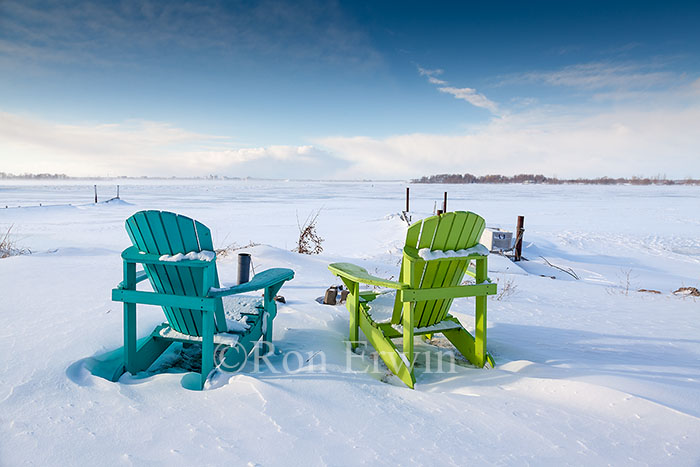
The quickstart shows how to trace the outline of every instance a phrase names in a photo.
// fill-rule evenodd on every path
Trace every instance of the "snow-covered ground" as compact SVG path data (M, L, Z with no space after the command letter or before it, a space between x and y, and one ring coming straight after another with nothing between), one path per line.
M459 360L452 372L430 371L424 364L417 368L416 390L407 389L374 364L371 347L356 355L347 351L348 316L343 306L322 306L314 300L337 281L326 268L329 262L352 261L385 278L397 275L406 224L397 216L405 205L405 184L397 182L148 181L120 180L122 201L92 204L93 182L4 182L0 187L0 234L12 226L11 239L33 253L0 260L0 465L169 465L173 464L238 465L459 464L700 465L700 300L671 293L682 286L700 287L700 187L681 187L490 185L412 185L413 218L429 215L447 190L449 210L470 210L481 214L489 225L513 230L517 215L525 215L525 261L516 264L492 254L489 273L506 293L489 299L488 346L496 361L495 369L477 369ZM121 278L120 251L129 244L123 224L127 216L140 209L170 210L193 217L212 228L216 247L259 243L249 248L256 270L272 267L292 267L297 276L281 290L288 303L280 306L273 334L278 353L243 373L214 375L207 390L198 393L181 388L179 372L125 376L116 384L94 377L82 366L85 358L121 345L121 307L110 301L110 290ZM325 239L321 256L292 254L300 222L319 209L317 232ZM138 315L141 336L163 321L162 311L151 306ZM235 281L236 259L234 254L217 260L223 281ZM468 328L472 327L471 301L457 300L452 310ZM101 202L114 195L116 183L98 182ZM419 353L439 349L417 341ZM574 271L579 280L547 263Z

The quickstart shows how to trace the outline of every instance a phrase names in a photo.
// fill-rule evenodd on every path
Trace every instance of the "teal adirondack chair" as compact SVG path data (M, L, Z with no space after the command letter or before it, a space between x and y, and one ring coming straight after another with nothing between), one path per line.
M498 287L487 278L487 249L478 243L485 226L484 219L474 213L458 211L427 218L409 227L398 281L385 280L371 275L363 268L349 263L332 263L328 268L343 280L349 292L346 305L350 313L350 341L353 348L357 346L360 328L390 370L412 389L415 383L414 366L414 335L429 336L440 332L475 366L482 367L487 363L494 367L494 361L486 349L486 327L487 295L495 294ZM471 335L449 311L454 298L475 297L475 336ZM376 292L360 292L360 283L397 290L390 320L380 320L381 310L373 308L372 300L376 298ZM466 274L475 278L476 284L461 285ZM396 338L403 338L403 347L401 352L392 341ZM474 271L468 267L472 261L476 264Z
M295 276L291 269L275 268L257 273L250 282L227 288L220 288L210 229L191 218L164 211L140 211L126 220L126 229L133 245L122 252L124 264L124 280L112 292L112 300L124 303L124 347L111 355L96 361L90 368L93 374L115 381L126 371L134 374L147 369L173 342L200 343L202 347L201 374L189 373L182 379L183 386L200 391L214 366L214 352L225 363L221 368L236 369L242 365L257 342L263 338L263 346L272 341L272 325L276 312L275 296L284 283ZM157 327L148 337L136 341L136 314L137 304L160 305L168 321ZM259 306L246 308L246 324L227 316L222 297L258 290L264 290ZM136 284L147 278L154 292L136 290ZM143 271L136 272L136 264L143 264ZM190 253L191 259L175 256Z

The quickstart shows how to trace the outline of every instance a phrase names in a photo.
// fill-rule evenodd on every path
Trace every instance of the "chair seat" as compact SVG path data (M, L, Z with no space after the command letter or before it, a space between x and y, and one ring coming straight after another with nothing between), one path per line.
M158 336L171 341L190 342L196 342L201 343L204 339L201 337L188 335L188 334L181 333L173 329L165 323L156 329L155 332ZM232 347L236 345L240 338L240 334L227 332L214 334L213 339L213 343L216 345L227 345Z
M228 331L214 334L214 343L235 346L239 339L240 335L249 329L251 325L248 320L257 320L261 313L263 305L262 297L246 295L237 295L222 298ZM176 331L166 324L156 332L162 337L167 339L188 342L202 342L202 337L192 336Z
M382 325L390 324L392 316L396 291L391 291L378 296L375 300L362 305L367 316L372 320L375 327ZM457 329L462 327L449 313L444 321L428 326L414 328L414 334L418 335L432 333L442 332L446 330ZM403 333L403 326L400 324L391 324L391 327L399 333Z
M227 322L227 328L229 332L244 332L250 328L248 321L249 317L257 320L262 311L264 306L262 297L258 296L244 295L237 295L235 296L223 297L224 314Z
M396 294L395 290L378 295L373 301L364 304L368 316L377 324L389 323L391 321Z

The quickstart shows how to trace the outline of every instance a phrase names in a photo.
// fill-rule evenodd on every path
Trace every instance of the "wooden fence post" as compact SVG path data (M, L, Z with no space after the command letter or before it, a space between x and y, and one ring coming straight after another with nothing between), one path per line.
M410 191L409 187L406 187L406 207L405 211L408 213L410 211L409 196Z
M524 230L524 216L518 216L517 220L516 233L515 256L514 261L521 261L522 245Z

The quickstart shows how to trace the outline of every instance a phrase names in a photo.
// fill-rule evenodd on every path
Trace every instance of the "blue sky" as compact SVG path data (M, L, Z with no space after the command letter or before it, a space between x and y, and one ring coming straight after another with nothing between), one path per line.
M700 176L700 5L689 2L325 2L156 2L0 1L0 172L60 172L78 176L101 175L198 176L211 174L281 178L351 178L399 179L437 173L538 173L562 177L664 175L675 178Z

